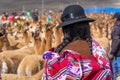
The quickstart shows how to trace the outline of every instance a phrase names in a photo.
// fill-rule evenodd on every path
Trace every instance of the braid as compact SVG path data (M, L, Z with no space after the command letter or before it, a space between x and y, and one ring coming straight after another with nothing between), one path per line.
M88 43L89 47L92 53L92 39L90 33L90 27L86 26L86 40Z
M62 43L57 47L55 51L56 53L60 53L61 51L70 41L69 39L64 39Z
M89 47L92 53L92 39L90 38L86 38L86 40L88 43Z

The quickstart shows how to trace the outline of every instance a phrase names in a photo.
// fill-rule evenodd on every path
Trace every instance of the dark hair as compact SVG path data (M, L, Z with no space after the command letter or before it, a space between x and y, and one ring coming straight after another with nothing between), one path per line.
M90 32L90 27L88 23L84 22L82 23L76 23L69 25L65 26L62 28L63 34L64 35L63 42L56 48L55 52L57 53L61 52L62 49L69 43L77 39L86 40L88 42L91 52L92 50L92 44Z

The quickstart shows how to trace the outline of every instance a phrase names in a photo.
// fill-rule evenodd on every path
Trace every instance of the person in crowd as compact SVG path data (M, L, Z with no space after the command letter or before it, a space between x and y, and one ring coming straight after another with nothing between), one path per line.
M1 20L3 24L7 19L6 14L7 13L3 12Z
M51 22L52 20L50 13L47 18L47 22Z
M32 14L30 10L28 11L27 11L26 15L27 13L27 18L30 20L32 16Z
M90 29L89 22L91 22L95 21L94 19L86 17L83 7L82 7L79 5L68 5L64 10L63 14L61 15L61 19L62 23L58 26L57 25L57 29L62 28L63 34L63 41L56 47L58 48L52 48L48 51L45 51L44 55L43 53L43 57L46 61L45 67L42 79L45 80L112 80L112 73L109 59L107 54L104 48L96 41L92 39L90 33Z
M119 14L118 12L114 14L113 19L115 19L115 24L112 30L111 34L112 38L111 51L109 55L109 57L112 61L112 65L113 69L114 80L116 80L117 76L120 75L120 62L119 64L120 60L120 12Z
M14 18L14 24L16 25L20 25L21 23L21 13L19 11Z
M14 11L12 14L11 12L11 14L8 18L10 24L12 25L14 21L15 15Z
M36 8L33 12L32 10L32 14L33 22L37 22L38 20L38 10Z
M39 15L39 10L37 9L35 9L35 14L38 15Z

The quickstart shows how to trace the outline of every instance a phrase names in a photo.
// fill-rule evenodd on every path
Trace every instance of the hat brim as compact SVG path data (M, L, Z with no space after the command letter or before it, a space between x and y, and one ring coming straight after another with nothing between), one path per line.
M79 22L92 22L96 20L89 18L84 18L75 20L66 21L62 23L58 26L55 28L61 28L68 25Z

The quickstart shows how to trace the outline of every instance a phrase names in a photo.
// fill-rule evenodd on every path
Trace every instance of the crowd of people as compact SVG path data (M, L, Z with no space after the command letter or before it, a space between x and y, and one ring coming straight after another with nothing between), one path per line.
M3 12L0 18L0 23L2 24L10 23L11 25L14 24L15 21L17 24L20 24L21 19L24 19L22 20L27 19L31 20L31 18L34 22L38 21L38 18L39 14L38 9L34 9L36 10L27 11L17 12L7 13L9 12ZM3 25L3 26L4 26L5 25Z

